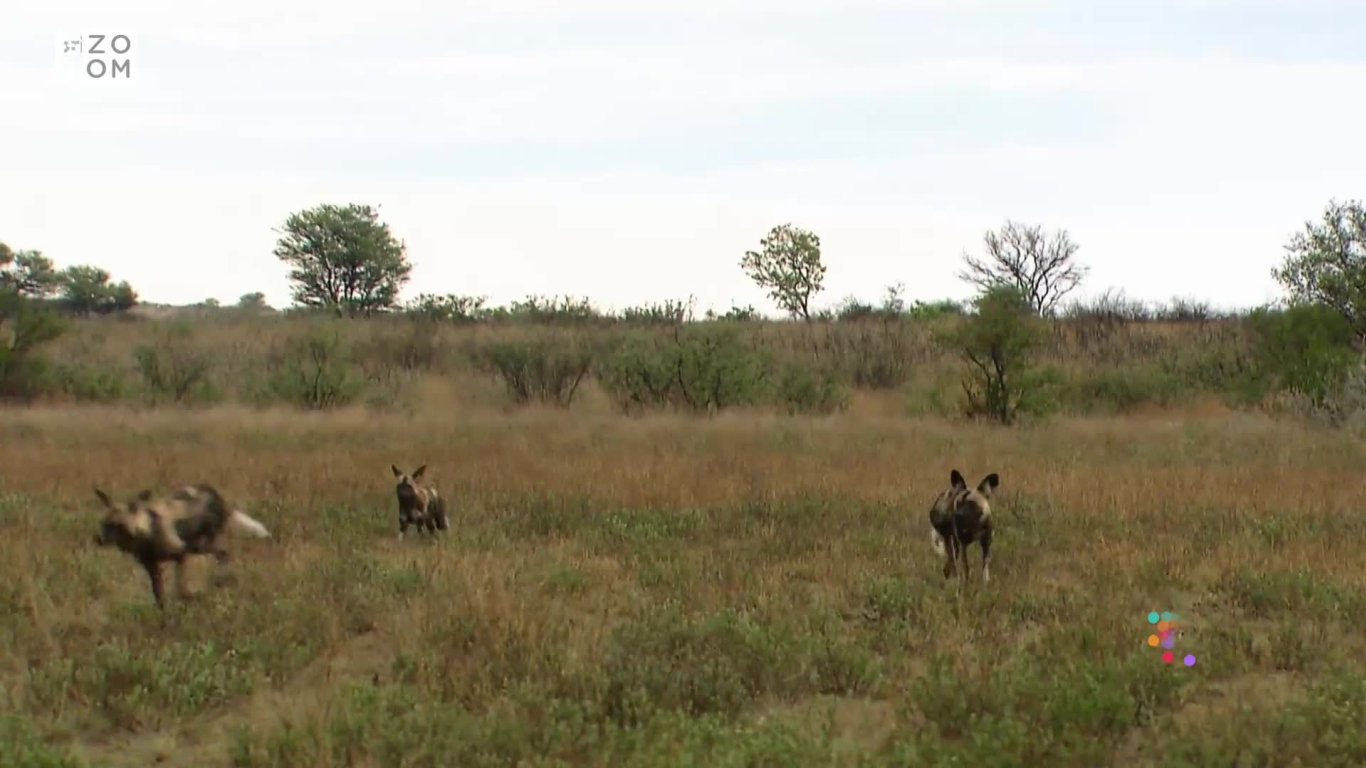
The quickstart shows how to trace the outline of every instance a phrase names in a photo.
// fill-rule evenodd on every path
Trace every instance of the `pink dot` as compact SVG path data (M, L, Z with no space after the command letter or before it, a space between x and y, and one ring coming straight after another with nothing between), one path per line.
M1185 666L1189 667L1194 665L1196 662L1196 657L1189 654L1185 656L1184 661Z
M1163 653L1162 658L1163 662L1169 664L1173 662L1174 658L1174 654L1169 651Z

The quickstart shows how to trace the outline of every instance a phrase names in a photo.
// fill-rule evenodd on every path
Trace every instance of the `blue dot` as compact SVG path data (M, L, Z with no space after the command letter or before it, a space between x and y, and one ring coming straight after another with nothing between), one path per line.
M1171 621L1173 617L1173 613L1166 611L1161 613L1161 619L1165 621Z
M1153 624L1157 624L1161 618L1157 612L1150 612L1148 615L1148 619L1149 623Z

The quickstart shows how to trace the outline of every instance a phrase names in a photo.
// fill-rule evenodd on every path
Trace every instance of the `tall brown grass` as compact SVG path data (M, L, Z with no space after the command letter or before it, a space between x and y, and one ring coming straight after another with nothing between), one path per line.
M932 417L909 417L903 392L859 392L842 414L796 418L748 408L704 418L664 412L626 419L592 396L570 408L504 408L497 389L456 388L476 375L441 362L420 382L409 413L355 406L317 413L228 405L196 410L60 404L0 412L0 697L0 765L919 765L1359 765L1366 760L1366 558L1366 492L1357 480L1366 452L1353 435L1236 411L1209 402L1129 417L1062 418L1011 430ZM159 616L132 560L88 544L97 516L92 484L121 495L208 480L272 529L273 540L233 542L235 585L205 590ZM960 589L943 581L929 545L927 506L955 467L970 477L1000 473L992 583ZM444 541L399 541L390 467L428 464L428 477L451 501L451 533ZM1145 642L1149 610L1180 613L1177 653L1197 655L1197 666L1165 665ZM97 346L112 357L141 339L140 325L107 326ZM200 341L230 356L243 330L229 326L202 329ZM764 328L796 349L833 333ZM1149 328L1152 340L1184 331Z

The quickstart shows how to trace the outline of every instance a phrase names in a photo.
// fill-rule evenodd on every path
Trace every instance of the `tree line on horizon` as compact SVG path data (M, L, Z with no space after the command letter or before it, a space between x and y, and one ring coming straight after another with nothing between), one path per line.
M555 303L566 314L595 314L589 300L530 296L505 308L487 306L487 296L421 293L407 303L399 300L400 291L410 282L412 269L405 243L396 237L373 206L323 204L288 215L272 253L287 266L293 309L328 312L345 318L397 311L443 316L456 320L475 320L509 313L542 314ZM970 311L973 301L915 302L908 306L902 297L905 283L888 286L880 306L849 297L833 308L817 309L815 299L824 289L826 267L818 234L787 224L773 227L759 242L759 250L745 250L739 265L785 316L799 320L850 319L873 315ZM1010 221L983 234L984 257L962 254L964 268L956 275L980 292L1011 285L1037 316L1056 317L1064 300L1078 288L1091 270L1075 258L1080 247L1063 228L1047 233L1042 226ZM1361 201L1329 202L1320 224L1311 221L1284 246L1288 256L1272 274L1296 302L1322 303L1337 310L1356 327L1364 300L1356 297L1349 275L1366 271L1360 263L1366 215ZM60 270L40 250L13 250L0 241L0 291L52 304L54 308L76 315L112 314L138 305L138 294L126 281L114 283L105 269L83 264ZM1147 305L1107 290L1095 303L1141 320ZM762 319L760 312L751 305L733 307L721 315L709 309L705 319ZM1172 314L1212 315L1210 307L1200 301L1175 299ZM654 306L682 319L691 319L691 301L670 300ZM260 291L239 296L237 308L271 309ZM221 304L211 297L196 306L216 308ZM623 315L640 312L644 307L624 309Z
M1062 319L1143 320L1155 317L1148 306L1107 293L1089 305L1063 302L1081 285L1090 270L1076 258L1079 247L1067 231L1009 221L983 235L983 256L963 255L963 267L957 276L978 291L969 302L904 302L902 285L891 286L879 306L849 298L832 310L816 307L827 274L818 234L787 224L775 226L738 260L741 269L787 317L806 325L819 321L957 316L966 320L942 336L966 364L963 388L970 412L1010 424L1027 407L1030 390L1039 386L1028 361L1050 323ZM405 304L398 297L412 274L405 247L372 206L323 204L291 214L280 229L274 255L288 267L293 310L344 319L396 314L421 319L462 323L513 317L532 321L615 320L679 324L695 319L691 300L630 308L610 318L584 300L531 297L507 307L485 307L486 297L423 293ZM1286 258L1272 273L1288 294L1286 305L1260 307L1245 315L1260 340L1260 353L1291 386L1320 396L1342 379L1353 356L1359 361L1366 335L1366 208L1356 200L1329 203L1318 222L1310 221L1285 244ZM23 378L39 347L63 333L66 315L113 315L137 305L137 293L125 282L113 283L107 271L87 265L59 270L39 251L14 251L0 243L0 397L9 381ZM1207 305L1178 301L1157 315L1163 319L1211 319ZM747 321L761 319L752 305L706 315L707 320ZM489 363L510 384L527 362L505 364ZM261 293L248 293L237 304L245 309L269 309ZM720 355L709 341L698 354Z

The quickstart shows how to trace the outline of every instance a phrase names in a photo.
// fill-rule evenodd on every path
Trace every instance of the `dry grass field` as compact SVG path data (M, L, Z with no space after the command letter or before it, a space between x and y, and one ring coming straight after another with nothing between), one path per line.
M408 415L349 408L322 414L237 408L143 410L122 405L48 406L0 413L0 766L982 766L1358 766L1366 764L1366 453L1351 434L1210 407L1143 415L1064 417L1012 430L906 415L898 398L858 392L845 413L789 417L737 410L712 418L657 414L634 419L592 409L506 409L449 401ZM155 610L145 577L130 557L92 545L99 512L93 484L125 499L145 486L161 491L205 479L272 529L272 540L228 539L235 582ZM991 584L980 583L980 550L972 548L973 581L963 588L945 582L929 543L927 509L956 467L974 484L988 471L1000 473ZM444 540L398 539L390 463L408 469L427 463L429 479L451 499L452 529ZM1150 610L1180 615L1174 665L1146 643Z

